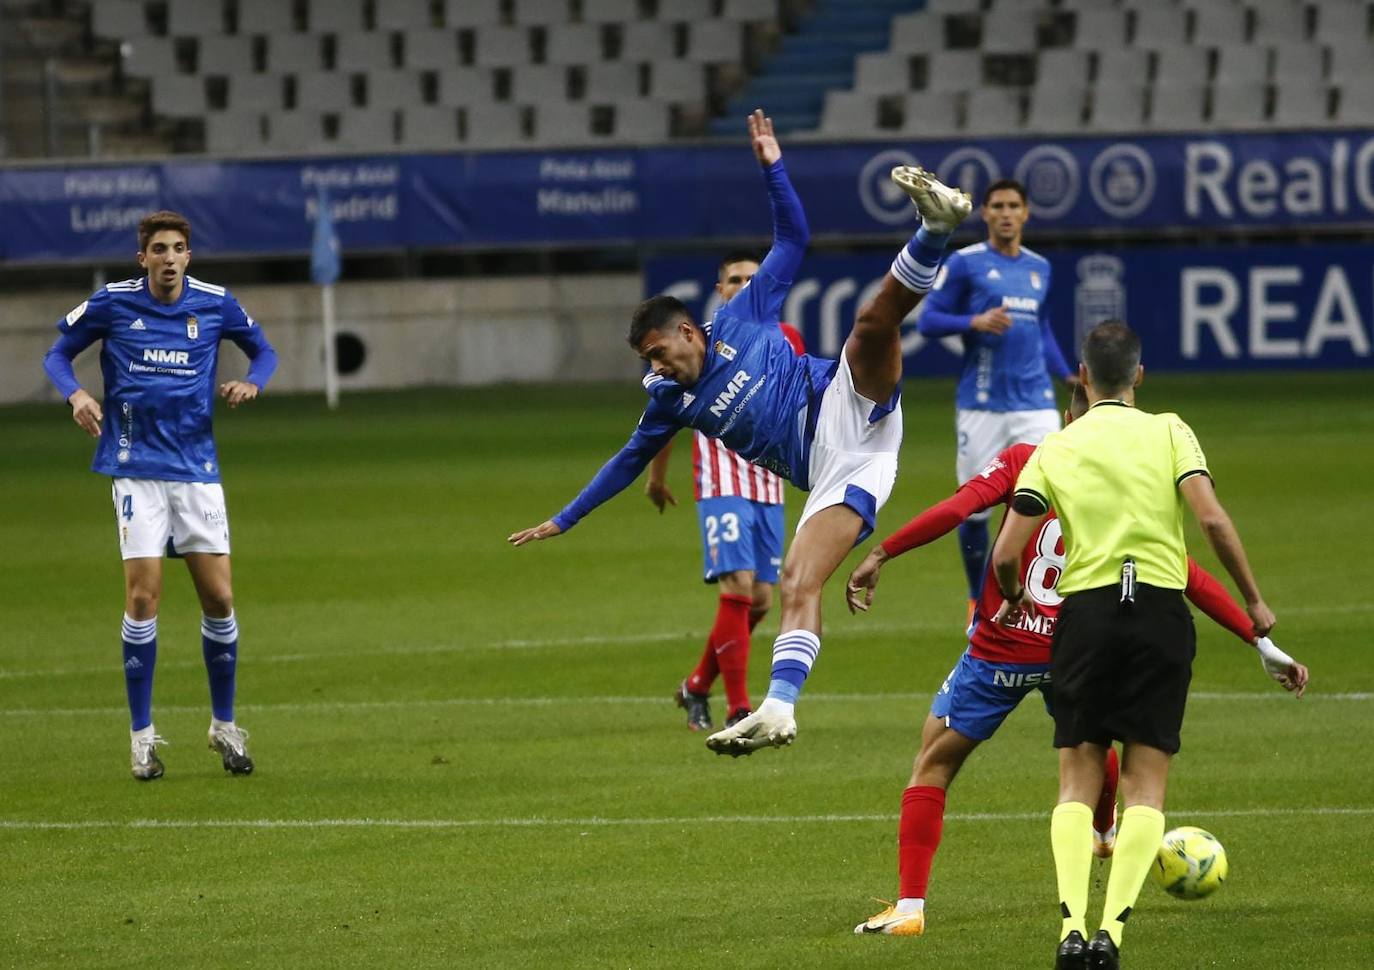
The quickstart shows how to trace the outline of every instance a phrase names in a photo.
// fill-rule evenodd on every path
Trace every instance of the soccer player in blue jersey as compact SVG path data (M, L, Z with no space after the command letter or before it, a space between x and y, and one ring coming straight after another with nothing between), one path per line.
M192 228L181 214L160 210L140 221L138 261L148 275L107 285L58 321L59 338L43 359L45 371L71 408L74 421L98 442L91 470L113 478L112 494L125 576L125 604L122 631L126 691L131 715L131 769L138 780L159 778L165 769L155 749L165 741L153 729L151 706L163 553L185 559L202 608L202 646L213 710L207 739L230 773L249 774L254 764L246 749L247 733L233 721L238 637L231 586L229 527L212 427L219 341L231 339L252 361L245 380L221 383L217 391L231 408L255 398L275 370L277 355L253 319L224 288L187 276ZM102 341L103 405L79 385L72 367L75 357L97 340Z
M993 182L986 190L980 211L988 227L988 240L955 251L946 260L918 317L918 330L927 337L961 336L965 348L956 404L957 478L960 486L984 469L1000 452L1016 443L1037 444L1061 426L1050 375L1071 383L1075 381L1051 330L1048 314L1048 296L1051 278L1049 261L1022 244L1023 229L1029 215L1025 190L1020 183L1010 179ZM976 604L988 554L988 511L971 516L958 530L969 593L970 621Z
M748 119L751 141L764 172L773 214L773 245L754 276L703 326L692 320L684 304L667 295L648 299L634 311L628 341L652 369L643 382L650 400L632 437L571 503L550 520L510 535L509 541L517 546L559 535L632 482L680 427L693 427L810 493L780 577L782 631L774 643L771 679L766 699L754 713L708 738L707 745L719 753L747 754L760 747L789 745L797 733L793 708L820 649L822 587L853 546L873 531L877 511L892 492L901 440L900 384L903 366L899 326L934 280L949 235L972 208L967 196L916 167L895 168L891 177L916 203L923 225L899 253L875 297L861 309L837 362L796 354L777 326L781 305L799 267L810 235L799 200L788 179L770 121L758 110Z

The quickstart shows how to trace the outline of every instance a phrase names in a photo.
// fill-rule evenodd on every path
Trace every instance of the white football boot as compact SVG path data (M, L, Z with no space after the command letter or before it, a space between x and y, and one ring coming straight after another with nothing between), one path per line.
M766 747L781 747L791 744L796 736L797 728L793 713L794 705L771 698L766 698L755 712L707 738L707 747L719 754L728 754L735 757L751 754L755 750Z
M155 747L166 743L164 739L150 730L131 736L131 773L136 779L144 781L156 779L164 775L164 765L156 754Z
M209 747L218 752L221 756L224 769L234 774L250 774L253 770L254 764L246 749L246 741L249 733L233 724L221 724L217 726L212 724L208 734Z
M932 174L918 166L898 166L891 170L891 179L910 196L919 211L924 226L932 233L951 233L972 211L972 201L966 193L959 189L946 186Z

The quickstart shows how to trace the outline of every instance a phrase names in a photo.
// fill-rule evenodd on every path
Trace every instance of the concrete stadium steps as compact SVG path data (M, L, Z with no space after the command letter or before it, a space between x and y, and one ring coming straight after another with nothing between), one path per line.
M827 91L851 86L856 55L888 47L892 16L924 7L924 0L820 0L794 33L784 37L780 49L764 61L756 76L727 102L724 114L708 122L708 133L731 138L738 135L740 117L760 106L772 117L778 134L816 128Z

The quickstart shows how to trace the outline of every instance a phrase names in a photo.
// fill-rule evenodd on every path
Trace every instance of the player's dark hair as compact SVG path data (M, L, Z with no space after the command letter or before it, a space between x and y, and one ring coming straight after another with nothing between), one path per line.
M681 317L685 317L690 321L691 317L687 307L681 300L671 296L659 295L642 302L633 313L628 339L629 344L637 351L648 333L666 330Z
M1014 179L1001 179L991 183L985 190L981 204L986 206L995 192L1005 190L1013 190L1020 196L1023 204L1027 203L1028 199L1025 187L1018 181Z
M1141 358L1141 342L1136 332L1120 319L1108 319L1090 330L1085 338L1081 355L1095 389L1099 394L1108 395L1123 392L1134 385Z
M740 262L762 263L759 254L753 250L739 249L727 253L722 259L718 267L718 276L723 275L725 270L729 265Z
M160 210L144 217L140 222L138 228L139 252L144 252L152 236L162 230L172 230L181 233L185 238L188 248L191 242L191 227L189 221L181 214L168 210Z

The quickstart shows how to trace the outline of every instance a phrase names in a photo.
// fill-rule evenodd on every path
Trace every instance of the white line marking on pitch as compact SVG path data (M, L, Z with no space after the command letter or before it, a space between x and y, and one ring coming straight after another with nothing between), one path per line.
M436 829L580 827L589 828L690 825L701 824L775 824L892 823L897 816L887 814L826 814L818 815L758 815L639 818L612 818L596 816L579 818L407 819L365 818L291 819L84 820L74 821L28 820L18 819L0 820L0 830L216 829L235 828L282 829L372 828ZM1348 807L1318 806L1307 808L1199 809L1169 810L1169 817L1292 817L1301 816L1360 817L1374 815L1374 807L1362 806ZM947 822L1046 822L1049 811L994 813L952 813L945 816Z
M326 710L361 710L423 707L550 707L570 704L619 706L636 705L669 706L662 696L602 696L568 695L553 697L406 698L386 701L346 700L297 703L238 704L239 711L254 712L304 712ZM933 696L929 692L893 693L817 693L804 695L807 702L925 702ZM0 710L0 716L20 717L35 716L97 716L126 712L122 706L79 708L21 708ZM1242 692L1192 692L1189 701L1260 701L1293 700L1284 692L1276 687L1268 691ZM1366 702L1374 698L1374 693L1351 692L1347 693L1309 694L1304 701ZM205 711L204 705L157 705L158 713L196 713Z

